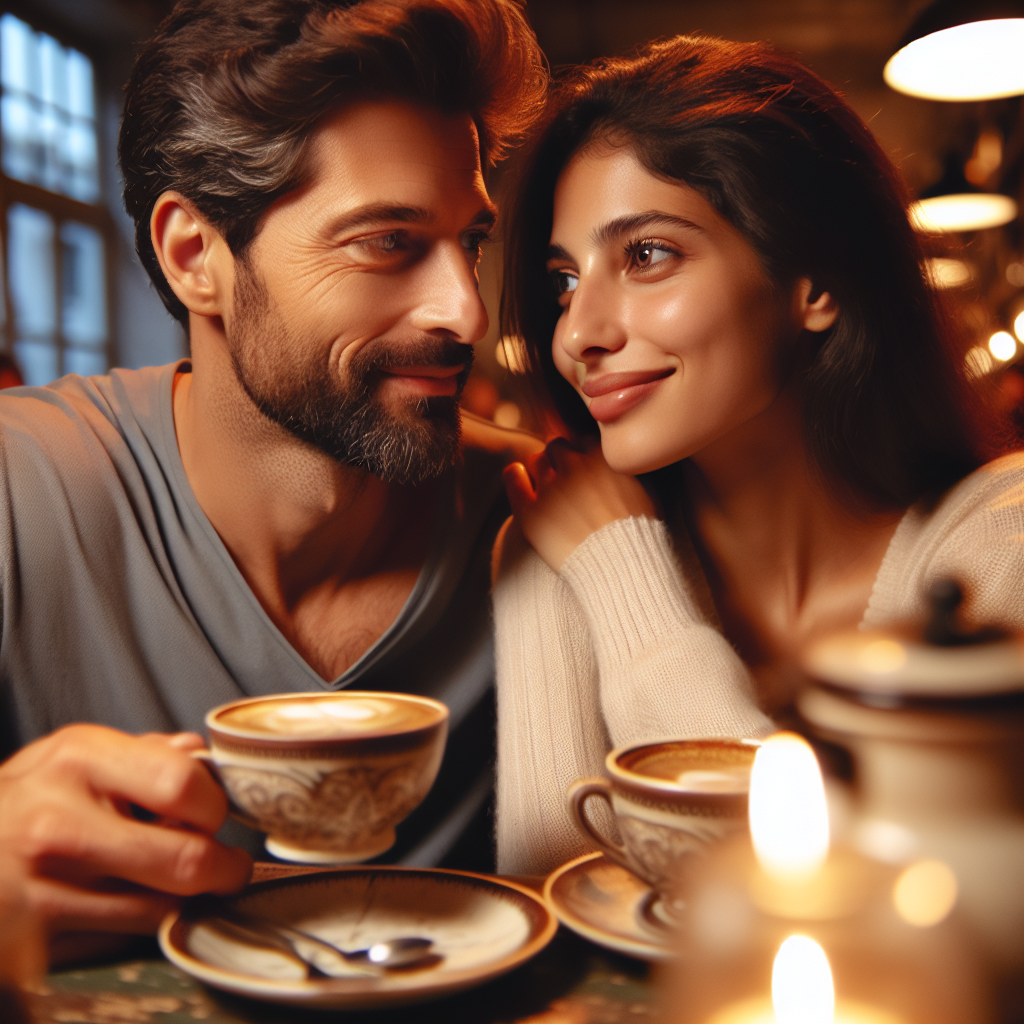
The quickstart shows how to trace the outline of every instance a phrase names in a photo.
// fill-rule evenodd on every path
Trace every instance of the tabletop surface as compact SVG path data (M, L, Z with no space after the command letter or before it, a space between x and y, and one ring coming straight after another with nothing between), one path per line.
M348 1024L395 1024L412 1021L422 1024L616 1024L647 1024L657 1019L656 995L648 964L599 948L562 927L550 945L525 965L489 983L445 999L388 1010L360 1011L310 1011L235 997L204 986L163 959L155 947L132 960L53 973L28 997L33 1024L195 1024L308 1024L341 1018ZM254 879L256 883L302 870L260 864Z

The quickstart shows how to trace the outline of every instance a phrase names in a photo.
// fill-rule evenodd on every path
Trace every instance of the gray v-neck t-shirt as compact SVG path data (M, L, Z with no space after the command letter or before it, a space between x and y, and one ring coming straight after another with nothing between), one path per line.
M415 587L391 627L340 677L327 683L309 666L269 619L194 497L178 452L172 412L172 384L181 363L84 379L70 375L44 388L18 388L0 392L0 757L69 722L97 722L129 732L203 730L204 715L213 706L245 696L347 688L390 690L428 695L448 704L452 725L444 764L432 794L399 830L399 841L389 858L422 865L444 861L489 795L493 748L493 660L489 597L489 555L495 534L506 513L499 461L496 457L470 449L443 482L432 508L433 532L428 555Z

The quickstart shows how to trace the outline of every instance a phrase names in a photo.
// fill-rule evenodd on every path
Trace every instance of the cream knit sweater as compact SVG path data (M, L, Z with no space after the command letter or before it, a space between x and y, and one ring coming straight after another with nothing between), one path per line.
M494 598L498 706L497 859L500 873L543 874L590 848L574 829L565 808L565 791L575 779L602 774L604 757L611 748L671 737L760 736L773 730L772 721L760 711L749 671L706 613L706 585L691 551L678 559L664 522L644 517L615 521L588 537L555 574L513 530L501 546ZM933 508L912 507L899 524L880 567L861 625L873 627L922 615L925 586L938 575L953 575L966 585L968 618L1024 630L1024 456L1022 452L991 462L960 482Z

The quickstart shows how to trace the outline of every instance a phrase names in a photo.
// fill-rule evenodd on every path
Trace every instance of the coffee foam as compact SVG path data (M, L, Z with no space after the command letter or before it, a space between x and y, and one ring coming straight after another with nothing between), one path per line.
M691 747L661 748L628 764L628 770L636 774L672 784L687 792L720 793L744 793L748 791L753 755L753 751L737 751L724 746L717 748L695 744Z
M307 738L332 738L399 733L430 725L440 719L441 713L431 705L391 697L337 694L318 697L283 700L258 701L228 709L217 716L216 723L230 729L265 736L289 736Z

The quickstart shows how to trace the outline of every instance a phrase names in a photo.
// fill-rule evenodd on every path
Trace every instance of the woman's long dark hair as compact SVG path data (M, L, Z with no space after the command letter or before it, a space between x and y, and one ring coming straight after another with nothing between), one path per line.
M795 60L762 43L737 43L696 36L651 43L630 59L607 59L572 70L554 89L545 127L521 165L507 216L503 334L523 339L535 386L573 431L592 434L596 428L581 399L554 368L550 343L560 311L546 273L555 184L575 152L598 140L629 147L652 175L691 186L746 237L773 280L784 284L806 275L836 298L841 314L815 351L803 381L804 422L809 451L824 475L874 507L895 509L944 490L993 455L985 408L962 372L963 350L924 278L922 250L905 214L909 198L903 181L862 121L827 84Z

